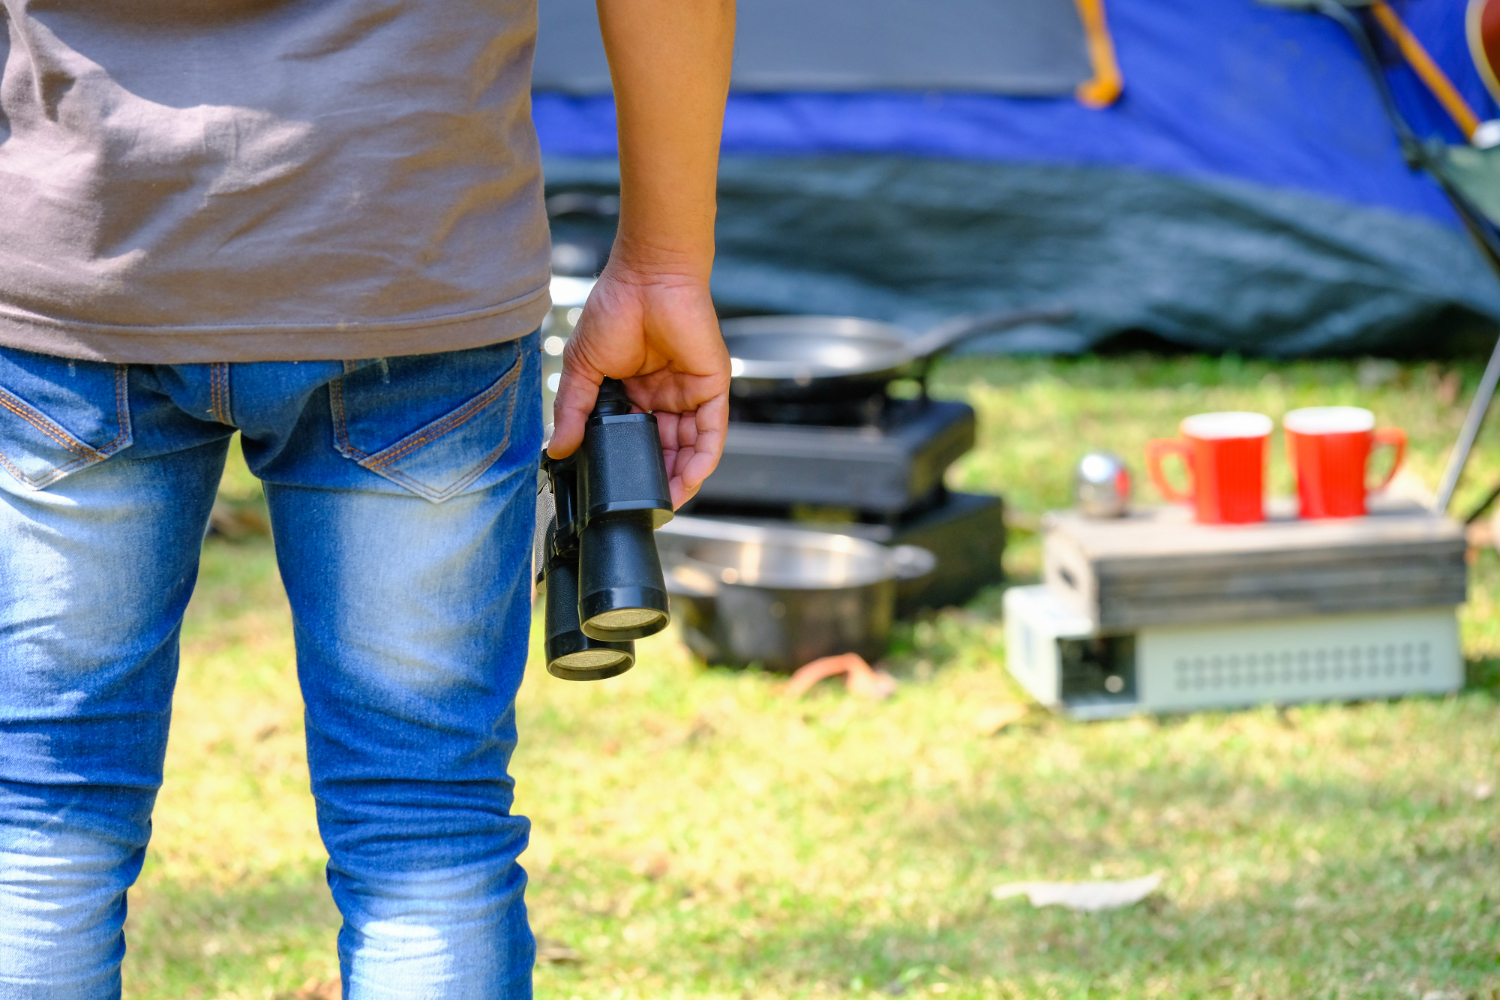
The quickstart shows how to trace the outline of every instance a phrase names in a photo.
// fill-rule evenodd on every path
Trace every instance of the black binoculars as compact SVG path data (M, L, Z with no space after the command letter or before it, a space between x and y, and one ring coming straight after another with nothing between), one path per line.
M656 634L669 624L669 604L653 531L672 517L670 493L656 418L648 413L631 413L631 404L619 380L605 379L586 425L583 443L575 453L558 461L543 455L542 471L550 482L554 512L551 522L545 526L538 562L539 581L545 588L545 654L549 673L567 680L598 680L622 674L635 664L634 640Z

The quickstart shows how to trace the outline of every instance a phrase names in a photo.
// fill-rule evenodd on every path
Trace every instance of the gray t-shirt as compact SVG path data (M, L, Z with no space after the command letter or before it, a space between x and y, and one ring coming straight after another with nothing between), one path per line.
M538 148L530 115L529 84L536 20L533 0L0 0L0 345L66 356L124 362L350 359L466 348L513 338L536 327L547 310L548 244Z

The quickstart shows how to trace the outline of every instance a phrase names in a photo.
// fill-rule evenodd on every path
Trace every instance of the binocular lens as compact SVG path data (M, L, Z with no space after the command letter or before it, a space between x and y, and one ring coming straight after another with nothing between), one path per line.
M596 639L585 635L579 628L577 613L577 573L575 565L568 559L559 559L548 564L546 572L545 625L545 652L548 672L561 679L583 681L609 678L628 671L634 664L634 643Z
M629 654L623 651L605 648L583 650L561 656L554 662L554 666L559 666L569 671L591 671L604 669L618 665L630 659Z
M618 513L593 519L579 539L579 617L583 633L595 639L616 641L631 640L652 635L666 627L669 620L668 599L654 536L651 510Z
M643 608L622 608L601 613L590 620L590 626L595 629L615 631L653 626L659 623L664 626L667 616L658 610Z
M622 650L602 648L594 648L563 655L548 663L548 672L560 679L582 681L606 679L628 671L634 665L633 653Z

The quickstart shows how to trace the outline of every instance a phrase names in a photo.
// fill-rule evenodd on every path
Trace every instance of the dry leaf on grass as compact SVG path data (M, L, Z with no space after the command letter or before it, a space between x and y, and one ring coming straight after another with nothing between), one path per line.
M659 880L667 874L671 867L671 858L665 851L657 850L640 855L631 864L631 872L653 881Z
M1136 879L1112 881L1070 882L1023 882L997 886L990 892L993 898L999 900L1025 894L1033 907L1059 905L1081 912L1095 912L1133 905L1145 899L1159 887L1163 874L1159 872Z
M1434 397L1439 404L1445 406L1453 406L1459 398L1462 388L1462 372L1454 368L1439 379L1434 392Z
M830 677L846 675L846 688L851 694L871 700L883 700L895 693L897 683L894 677L884 671L872 667L858 654L849 653L819 658L796 670L783 690L788 697L799 698L819 682Z
M1008 703L988 706L980 710L975 719L975 731L981 736L991 736L1024 717L1028 711L1027 706L1017 703Z
M210 516L210 531L232 541L239 541L254 537L270 536L271 526L265 514L257 507L226 504L217 501L213 506Z
M536 940L537 956L537 962L544 964L579 964L583 961L581 954L564 943L539 936Z
M882 670L871 668L866 664L863 670L851 669L847 681L847 689L853 695L870 700L885 700L895 693L898 684L894 677ZM856 657L862 665L863 660Z

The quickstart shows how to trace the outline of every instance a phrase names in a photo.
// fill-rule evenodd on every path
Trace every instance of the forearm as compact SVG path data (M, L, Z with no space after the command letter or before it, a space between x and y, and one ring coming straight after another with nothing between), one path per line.
M621 176L620 219L615 254L633 269L707 279L713 261L716 175L720 134L732 60L735 0L596 0L615 95Z

